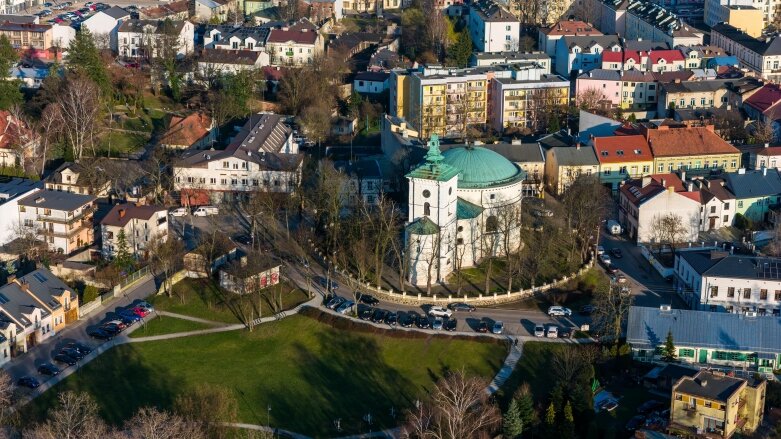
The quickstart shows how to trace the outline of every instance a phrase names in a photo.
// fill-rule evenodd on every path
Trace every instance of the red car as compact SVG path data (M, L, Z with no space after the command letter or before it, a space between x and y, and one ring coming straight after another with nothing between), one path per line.
M141 317L145 317L149 314L149 310L143 307L138 306L131 309L137 315Z

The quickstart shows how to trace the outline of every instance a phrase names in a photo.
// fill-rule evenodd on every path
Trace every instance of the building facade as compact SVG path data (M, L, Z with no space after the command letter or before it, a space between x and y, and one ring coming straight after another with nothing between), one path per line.
M480 0L470 5L467 25L472 41L477 51L491 53L518 50L520 35L520 21L502 5L492 0Z
M23 198L18 201L18 209L19 227L28 233L47 243L50 249L59 253L69 254L80 248L90 245L94 242L93 221L93 214L95 210L95 197L91 195L84 195L67 192L59 192L46 189L34 193Z
M141 259L150 248L150 245L164 243L168 238L168 211L164 206L125 204L119 204L114 206L100 222L101 238L102 245L101 250L105 258L113 258L120 248L121 236L124 236L125 243L128 253Z

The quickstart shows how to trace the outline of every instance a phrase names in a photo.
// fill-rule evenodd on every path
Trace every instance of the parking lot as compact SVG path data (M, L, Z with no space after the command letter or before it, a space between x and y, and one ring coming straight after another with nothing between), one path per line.
M132 13L146 7L155 6L166 3L154 0L120 0L103 3L104 2L60 1L50 0L39 4L18 12L16 14L32 14L39 15L41 23L57 23L65 25L78 25L84 20L88 18L98 11L114 6L122 7Z

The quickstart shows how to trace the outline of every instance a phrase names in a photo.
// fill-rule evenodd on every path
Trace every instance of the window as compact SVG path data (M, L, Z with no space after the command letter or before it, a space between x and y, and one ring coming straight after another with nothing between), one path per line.
M650 165L644 165L642 169L642 172L645 174L649 172L650 172Z
M719 296L718 295L718 286L712 286L710 292L710 296L711 298Z
M737 202L737 207L739 208L743 208L743 201L741 200Z
M496 216L492 215L487 218L486 223L486 232L494 232L498 231L498 220Z
M229 167L229 162L227 161L223 161L222 165L224 169L225 168L229 168L230 166Z
M424 190L422 193L423 197L425 198L429 198L431 194L429 190Z
M733 287L728 287L727 292L727 297L730 298L734 298L735 296L735 288Z
M728 215L724 215L723 220L724 223L729 223L729 219L728 221L729 216Z
M716 206L711 206L710 211L710 213L715 213L716 211Z
M695 353L694 349L679 349L678 352L679 357L683 357L694 358L695 354Z
M751 288L744 288L743 293L743 298L746 299L750 299L751 297Z
M781 301L781 290L775 290L774 295L775 302L776 301Z
M425 204L424 202L424 213L423 211L424 216L430 216L430 203L426 202Z
M727 210L730 208L730 203L724 203L724 209Z
M506 31L510 31L511 30L511 26L509 25L506 26Z
M767 300L768 294L768 290L766 289L760 289L760 300Z

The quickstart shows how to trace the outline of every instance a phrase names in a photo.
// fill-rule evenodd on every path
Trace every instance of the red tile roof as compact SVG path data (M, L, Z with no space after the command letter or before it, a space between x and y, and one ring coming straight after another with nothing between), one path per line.
M649 52L648 55L652 63L653 64L657 64L661 58L667 62L678 61L683 61L685 60L684 56L680 50L655 50Z
M757 155L768 156L777 156L781 155L781 146L771 146L773 147L769 147L765 148L763 147L757 149Z
M540 29L540 32L547 35L565 35L588 36L599 36L604 35L592 25L582 21L578 21L562 20L547 28Z
M28 130L20 121L12 116L10 112L4 110L0 110L0 149L10 148L14 142L20 140L24 137L32 137L36 135L33 132Z
M161 206L128 204L117 204L109 212L101 221L101 225L123 227L132 219L137 219L145 221L149 220L152 216L161 211L165 212L166 208Z
M172 116L168 129L161 139L161 144L176 145L192 145L208 134L211 127L212 121L210 117L202 113L193 113L186 117Z
M669 187L673 187L675 192L683 194L686 189L678 174L669 173L667 174L654 174L640 179L630 180L620 187L620 190L627 200L634 205L638 205L664 191ZM643 185L644 180L648 183ZM695 199L690 196L686 198ZM696 202L699 198L698 194Z
M649 161L653 160L650 148L644 136L640 135L625 135L627 136L599 137L594 139L594 145L597 157L600 163L618 163L644 161Z
M641 53L634 51L628 50L630 51L618 51L620 52L607 51L603 52L602 59L603 63L606 62L623 63L629 60L629 59L633 59L636 63L641 63Z
M744 103L763 113L780 102L781 102L781 86L774 84L766 84L747 99Z
M725 141L713 132L711 127L699 127L671 128L667 126L661 126L656 129L644 129L647 140L655 157L670 157L706 154L736 154L740 151Z
M292 41L298 44L314 44L317 38L317 27L308 20L303 19L287 27L272 29L266 42L277 43L284 43L290 41Z

